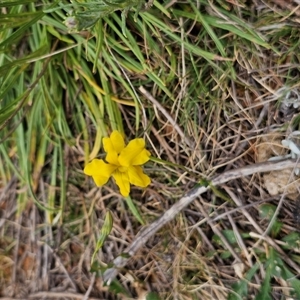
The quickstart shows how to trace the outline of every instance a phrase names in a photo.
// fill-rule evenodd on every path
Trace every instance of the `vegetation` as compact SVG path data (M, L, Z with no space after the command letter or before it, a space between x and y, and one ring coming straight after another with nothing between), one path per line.
M2 0L0 4L0 223L0 296L18 299L300 299L300 260L298 223L300 219L299 180L297 167L300 94L299 73L299 10L291 4L281 8L280 1L252 1L196 0L100 0L96 1ZM145 189L131 185L130 196L123 197L113 179L98 187L83 171L91 160L106 158L102 140L114 131L122 132L126 145L130 140L143 139L152 156L142 169L152 181ZM289 164L267 162L279 156ZM286 156L291 150L296 159L290 161ZM185 205L177 205L187 198Z

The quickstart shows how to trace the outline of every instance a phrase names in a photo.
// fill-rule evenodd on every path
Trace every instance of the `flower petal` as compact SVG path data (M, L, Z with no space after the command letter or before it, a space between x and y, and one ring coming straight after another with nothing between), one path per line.
M117 170L112 174L112 176L115 180L120 190L121 195L125 197L127 197L129 194L130 190L130 186L128 174L127 172L121 172Z
M92 176L95 183L98 186L104 185L108 180L111 175L117 167L106 163L102 160L97 159L93 159L91 162L86 165L84 169L84 173L87 175Z
M141 167L139 166L130 166L128 169L129 182L132 184L133 184L140 187L146 187L150 184L151 180L143 171Z
M140 138L130 141L129 143L121 152L119 156L119 162L121 166L125 166L127 167L131 165L138 165L146 163L150 158L150 153L149 151L145 149L145 143L144 139Z
M102 140L108 140L106 139L110 140L110 145L109 143L108 147L112 147L118 154L124 149L125 145L124 139L121 133L115 130L111 133L110 137L107 137ZM106 149L105 145L104 143L104 148L107 153L111 148Z
M132 159L131 164L131 165L136 166L145 164L148 160L149 161L151 154L148 150L144 149L137 155L137 156Z
M110 136L111 137L107 137L103 138L103 143L104 149L107 154L106 159L107 162L115 165L119 165L118 158L119 153L124 149L125 145L125 143L123 137L121 133L117 131L113 131Z
M105 185L109 179L109 177L106 177L94 175L92 177L96 185L97 186L99 187Z

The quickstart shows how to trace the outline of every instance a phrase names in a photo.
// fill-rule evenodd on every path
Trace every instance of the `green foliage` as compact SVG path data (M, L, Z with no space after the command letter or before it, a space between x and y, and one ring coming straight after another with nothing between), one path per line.
M222 233L223 235L229 243L229 244L233 245L237 245L238 243L235 232L232 230L226 230L228 229L222 231ZM213 241L220 245L224 245L224 244L221 239L218 235L214 235L213 237ZM241 236L245 239L249 238L249 235L245 233Z
M73 3L75 9L74 14L67 18L65 22L68 28L75 29L79 31L90 27L94 25L99 19L104 17L108 15L117 10L122 10L122 31L125 36L125 19L129 10L136 6L135 21L137 18L137 16L140 11L145 3L145 0L104 0L92 1L94 2L83 0L85 1L74 1Z
M160 300L161 299L157 293L151 292L148 294L147 293L146 300Z
M124 198L130 210L135 217L140 223L140 224L145 225L145 223L142 218L138 209L134 203L130 196L128 196Z
M122 294L120 295L124 295L127 298L131 297L130 296L130 294L128 292L119 281L115 280L114 280L110 283L109 287L109 291L114 294L117 295Z
M112 215L110 211L107 211L105 218L104 223L100 232L99 238L98 238L94 252L91 259L91 264L92 266L95 258L95 256L102 247L105 241L109 235L113 227L113 219Z
M292 249L297 248L295 249L299 248L300 240L300 233L298 232L292 232L286 236L282 238L282 242L283 241L287 243L284 247L287 249Z
M295 289L291 293L291 295L299 299L300 295L300 281L296 277L289 269L283 261L281 257L274 249L270 247L268 253L268 257L261 256L260 258L262 263L264 267L265 273L260 289L255 298L256 300L269 299L273 299L271 295L272 287L272 279L280 278L285 281ZM260 267L259 263L256 263L246 274L245 272L244 278L232 285L232 291L229 296L228 300L238 300L249 295L248 284L256 273L258 272Z
M229 300L239 300L243 299L248 296L248 282L250 282L255 274L259 268L259 264L257 262L250 270L246 272L243 279L232 285L232 292L229 294L228 299Z
M266 220L270 221L272 220L276 210L276 208L274 205L268 204L264 204L259 207L259 209L260 217L263 219L268 219ZM272 225L271 232L274 237L278 235L281 229L283 224L275 218L275 219Z

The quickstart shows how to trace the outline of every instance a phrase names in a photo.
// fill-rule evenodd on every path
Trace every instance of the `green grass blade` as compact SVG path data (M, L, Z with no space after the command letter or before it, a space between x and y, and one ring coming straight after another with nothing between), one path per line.
M113 219L112 215L110 211L107 211L105 217L104 223L101 229L99 238L98 239L96 245L95 250L92 256L91 261L91 265L93 265L95 257L95 256L97 253L102 247L105 241L109 235L113 227Z
M145 223L142 218L137 208L132 200L133 199L129 196L124 198L130 210L136 219L143 225L145 225Z

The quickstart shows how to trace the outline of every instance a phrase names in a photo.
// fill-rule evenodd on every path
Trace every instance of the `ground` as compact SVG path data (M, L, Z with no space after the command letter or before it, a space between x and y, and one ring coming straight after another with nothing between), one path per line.
M299 77L299 62L300 8L296 1L155 0L152 6L142 3L137 15L131 1L68 2L8 0L0 4L0 194L0 299L106 299L300 299L300 254L299 245L300 211L298 159L300 154L299 131L300 90ZM127 142L136 138L144 139L152 158L142 167L152 183L145 188L131 186L129 199L123 197L113 179L103 186L97 187L92 179L83 172L85 165L93 159L106 159L102 140L114 130L121 132Z

